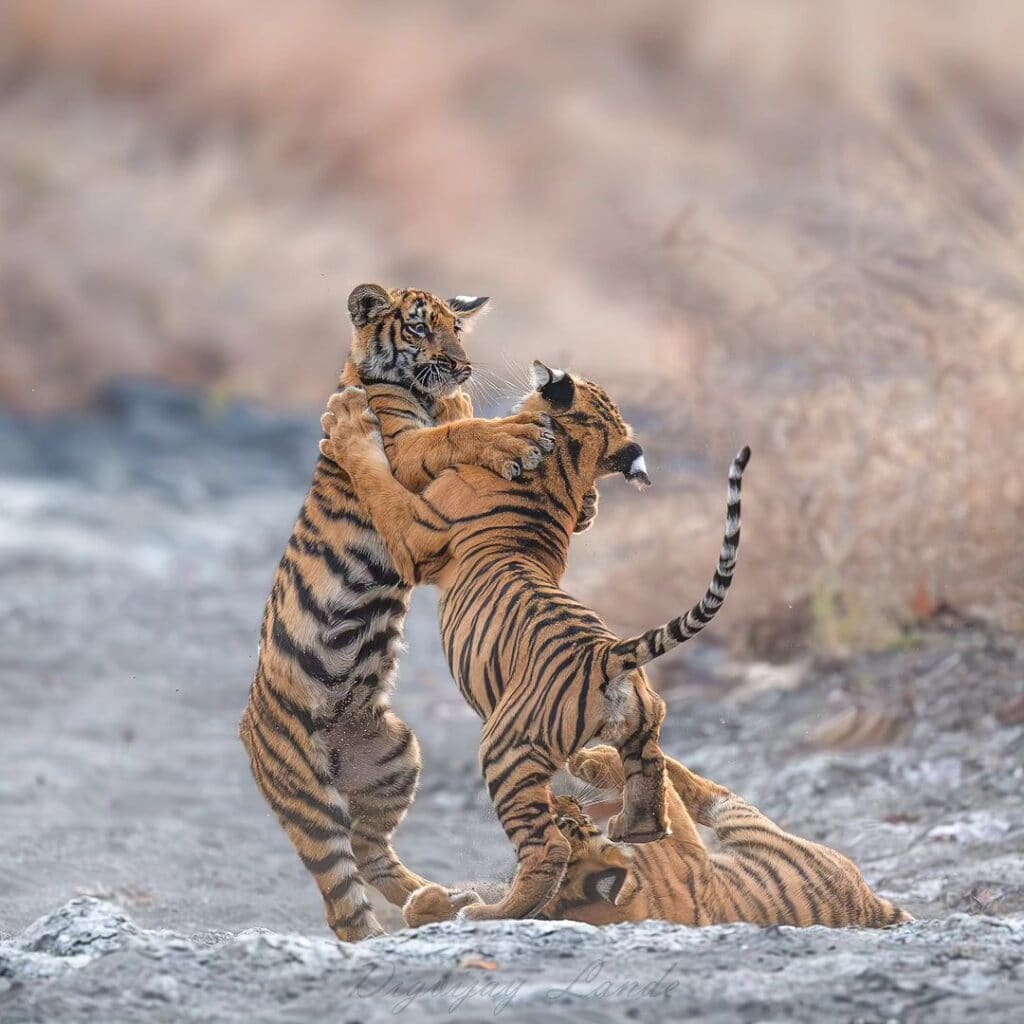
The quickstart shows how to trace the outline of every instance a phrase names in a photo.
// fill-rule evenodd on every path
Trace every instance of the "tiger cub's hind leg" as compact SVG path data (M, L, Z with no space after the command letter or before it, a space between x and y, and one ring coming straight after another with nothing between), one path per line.
M314 877L323 898L327 923L340 941L351 942L382 934L383 929L374 914L358 870L350 838L351 820L342 798L325 772L314 764L315 754L303 749L299 736L291 734L284 724L269 717L264 724L256 706L250 706L242 720L241 737L248 751L254 779L306 867Z
M570 853L570 844L558 828L553 815L550 782L558 766L530 743L506 746L501 733L485 735L481 758L489 793L503 828L516 849L518 865L515 877L507 893L495 903L475 903L460 910L458 917L477 920L533 917L551 900L563 880Z
M374 886L392 904L403 907L412 893L430 883L404 866L392 846L392 837L415 799L421 768L419 744L411 729L388 708L375 715L374 728L364 734L357 750L347 749L346 758L361 765L358 782L349 791L349 809L353 820L352 845L360 873L366 882Z
M719 870L725 873L736 868L734 894L747 894L737 905L745 908L741 918L759 924L822 925L833 927L884 927L913 920L908 914L873 892L854 863L838 851L787 832L756 807L723 786L702 777L672 759L667 759L668 779L696 821L713 829L724 853L717 861Z
M665 759L659 745L660 731L665 715L665 702L649 687L642 671L636 671L609 683L606 692L606 725L600 734L617 748L621 759L624 779L622 791L623 807L608 823L608 837L614 841L639 844L657 841L671 834L665 795Z
M764 816L723 786L698 775L674 759L666 756L666 770L669 781L684 804L688 812L697 823L707 827L714 827L716 823L716 809L724 807L724 802L729 800L736 801L759 818Z

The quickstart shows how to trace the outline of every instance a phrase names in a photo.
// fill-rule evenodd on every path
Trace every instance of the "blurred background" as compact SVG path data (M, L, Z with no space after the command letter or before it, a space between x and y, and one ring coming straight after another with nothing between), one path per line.
M943 602L1021 624L1024 547L1019 543L1024 494L1024 261L1021 256L1024 10L1016 3L910 3L684 3L647 0L586 13L560 4L265 2L27 0L4 5L0 27L0 344L0 402L36 413L88 403L106 381L145 374L201 391L215 404L243 396L310 413L323 403L347 347L346 292L360 280L493 295L494 312L472 341L482 380L516 377L509 367L542 356L592 375L643 420L645 442L665 445L656 480L666 490L677 472L706 468L717 496L728 457L745 440L755 448L749 506L754 539L743 556L749 586L730 609L733 629L766 619L828 648L889 642L894 626ZM706 559L684 557L716 503L692 482L663 509L655 490L621 527L659 535L649 563L628 570L682 600L703 580Z
M624 633L658 623L703 591L719 544L727 462L743 442L755 451L744 489L744 546L736 589L702 647L659 669L659 686L729 685L764 695L821 686L796 715L785 705L710 713L706 762L770 802L789 790L735 761L736 720L792 725L792 743L860 749L897 742L942 692L957 709L940 729L1000 729L1020 746L1023 683L1018 656L1024 604L1024 7L1017 3L644 0L618 5L221 0L12 0L0 11L0 470L4 471L5 676L20 747L8 746L10 821L64 784L68 818L94 808L93 864L107 863L111 823L137 865L104 884L159 886L160 856L193 815L213 835L242 800L264 871L251 884L277 889L280 922L318 927L314 891L256 798L230 734L245 699L262 603L314 460L318 417L348 349L347 291L360 280L493 296L493 310L471 336L481 407L498 412L516 396L523 366L536 357L590 375L619 400L648 452L655 488L641 496L609 480L597 526L575 545L570 583ZM398 706L432 686L432 713L464 721L433 648L429 606L419 604ZM70 744L103 779L93 788L54 779L47 714L55 700L70 717ZM136 824L183 764L208 767L203 787L150 828ZM875 824L850 826L853 804L816 820L818 838L845 821L854 854L873 845L886 809L857 804ZM917 904L971 906L976 883L958 879ZM130 800L119 786L141 740L154 758ZM213 856L183 875L193 892L226 885ZM949 792L965 780L944 761L921 785ZM230 799L210 810L224 752L231 751ZM477 790L471 720L460 770ZM259 918L247 903L227 900L218 920ZM992 655L982 666L960 651L960 642ZM439 791L437 808L471 806ZM1019 844L1020 821L996 833ZM932 681L907 696L913 675ZM25 894L39 881L25 866Z

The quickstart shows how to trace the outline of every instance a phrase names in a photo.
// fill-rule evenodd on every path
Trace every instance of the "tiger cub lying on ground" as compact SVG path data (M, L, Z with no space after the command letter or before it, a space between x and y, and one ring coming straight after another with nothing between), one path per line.
M413 799L421 768L416 736L388 707L411 589L398 573L345 475L331 459L323 455L279 567L266 608L261 635L259 662L240 730L258 786L322 891L328 924L339 939L352 941L383 932L370 906L365 884L372 884L399 907L424 880L403 866L390 841ZM472 406L459 389L471 373L461 338L470 318L481 312L488 299L462 296L447 301L421 291L366 284L354 288L347 303L353 326L351 354L342 381L367 386L377 409L391 465L404 486L418 490L452 464L474 463L490 476L512 478L534 467L555 443L542 413L525 413L494 421L471 419ZM578 527L597 511L591 501Z
M691 638L709 622L722 604L733 573L739 537L740 481L750 450L739 455L731 470L726 534L714 580L701 602L685 615L633 639L620 641L594 612L558 588L566 566L570 536L587 495L599 477L618 472L634 483L649 484L643 453L610 397L598 385L535 363L536 389L521 402L521 414L548 414L555 437L555 450L530 477L507 480L475 465L445 470L417 496L393 477L366 394L355 388L333 396L322 422L327 435L321 449L345 469L404 580L438 584L442 640L449 666L464 697L485 722L480 753L481 766L499 819L517 851L518 869L513 885L498 903L468 905L461 913L474 919L527 917L544 907L558 889L572 848L553 817L549 780L571 755L597 736L614 743L624 768L623 811L608 824L613 838L641 844L667 835L663 760L658 744L665 703L650 688L640 666Z
M759 925L883 927L913 921L910 915L872 892L852 861L834 850L787 833L743 799L666 756L668 813L673 835L659 842L630 849L609 841L573 797L556 797L556 824L569 841L571 850L565 878L539 917L576 920L597 925L655 919L686 925L707 925L742 921ZM412 894L405 908L406 923L413 927L450 918L476 898L469 884L454 892L432 884ZM572 774L596 787L621 792L624 782L621 761L613 747L601 746L581 750L568 763ZM694 823L712 828L722 848L720 853L709 852Z

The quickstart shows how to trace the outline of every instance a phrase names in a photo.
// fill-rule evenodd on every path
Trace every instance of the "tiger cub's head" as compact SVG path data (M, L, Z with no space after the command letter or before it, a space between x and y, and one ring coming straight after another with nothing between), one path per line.
M596 924L622 919L613 912L615 908L627 902L637 892L638 884L632 866L632 854L629 849L609 840L572 796L554 796L554 813L557 826L570 844L570 857L563 880L556 894L544 909L543 916L553 919L581 920Z
M462 336L470 319L482 312L488 302L488 297L463 296L442 300L427 292L411 289L388 289L376 284L360 284L352 291L348 300L348 308L353 327L351 357L364 383L391 383L405 387L431 400L451 394L471 376L471 366L462 345Z
M562 370L550 368L535 360L533 367L535 390L519 403L521 411L545 411L566 436L567 453L582 476L590 476L592 481L611 474L620 473L630 482L641 488L651 484L641 446L634 440L632 429L622 416L616 404L602 387Z

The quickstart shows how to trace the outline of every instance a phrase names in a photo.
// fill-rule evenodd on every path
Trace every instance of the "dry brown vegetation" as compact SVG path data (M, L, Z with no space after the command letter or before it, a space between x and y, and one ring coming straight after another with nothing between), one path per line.
M725 616L759 652L786 652L809 641L832 651L899 641L901 628L942 602L1022 627L1024 475L1024 187L1024 8L1017 4L636 2L617 6L373 3L25 0L0 11L0 340L0 401L43 410L83 397L111 374L143 372L292 405L322 402L344 346L343 295L365 277L495 295L496 311L475 340L485 379L501 388L509 366L539 355L589 372L634 409L656 410L636 423L656 452L657 489L643 499L607 501L594 541L577 556L579 582L623 628L645 625L701 587L716 539L724 466L743 440L756 449L747 487L744 581ZM586 551L613 537L617 555L588 565Z

